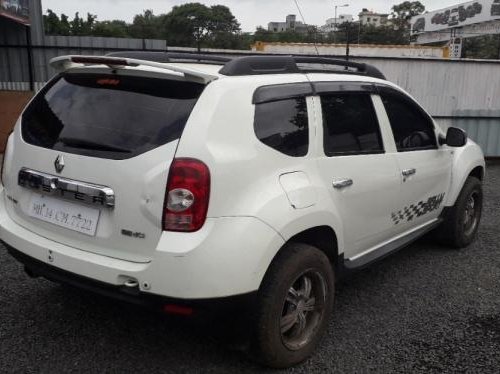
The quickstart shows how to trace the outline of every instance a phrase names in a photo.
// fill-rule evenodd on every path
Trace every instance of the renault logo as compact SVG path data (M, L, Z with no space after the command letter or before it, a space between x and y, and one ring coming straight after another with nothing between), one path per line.
M58 155L54 163L55 169L57 173L61 173L63 170L65 166L64 159L62 155Z

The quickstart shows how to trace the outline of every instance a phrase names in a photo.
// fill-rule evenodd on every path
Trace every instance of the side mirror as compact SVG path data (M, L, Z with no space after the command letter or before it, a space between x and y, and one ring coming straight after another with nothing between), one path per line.
M447 131L446 139L445 144L451 147L462 147L466 145L467 141L467 134L464 130L457 128L453 127L449 127Z

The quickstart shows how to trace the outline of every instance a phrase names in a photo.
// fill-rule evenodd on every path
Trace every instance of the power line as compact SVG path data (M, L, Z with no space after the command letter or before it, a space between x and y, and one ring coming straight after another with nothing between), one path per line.
M303 22L306 27L308 27L308 25L303 14L299 4L298 1L299 0L294 0L296 6ZM318 56L320 55L317 45L316 41L317 33L317 29L314 34L314 43L313 41L314 47Z

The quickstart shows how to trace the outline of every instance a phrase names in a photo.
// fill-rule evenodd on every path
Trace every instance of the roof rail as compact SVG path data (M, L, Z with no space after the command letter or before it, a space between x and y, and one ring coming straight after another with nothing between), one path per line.
M161 52L135 51L123 51L121 52L113 52L105 55L111 57L117 57L137 59L157 62L162 63L175 62L172 60L193 61L213 63L223 65L232 60L232 58L219 56L199 54L187 52L183 53Z
M236 58L226 63L220 71L220 74L231 76L258 75L267 74L282 74L293 73L316 72L328 72L340 74L351 74L364 75L385 80L386 79L383 73L375 67L367 64L322 57L294 56L249 56ZM330 70L298 67L298 64L326 65L339 67L343 69Z
M186 79L206 84L218 78L217 75L206 73L192 68L166 65L166 63L181 62L213 63L223 66L219 73L228 76L241 76L270 74L311 73L311 72L345 74L363 75L385 80L384 74L374 66L368 64L317 56L269 55L260 55L237 57L229 57L188 53L150 52L144 51L126 51L111 53L106 56L77 56L73 55L54 58L50 63L56 69L62 71L78 66L93 65L107 65L116 69L128 66L149 66L184 74ZM338 68L333 70L325 68L326 66ZM308 67L303 65L313 65ZM322 65L318 69L317 65Z
M349 61L321 57L294 56L295 63L319 64L326 65L331 65L335 66L344 67L344 72L349 73L357 74L361 74L375 78L386 80L385 76L379 69L372 65L364 63L360 63ZM350 71L349 68L355 69L355 72ZM335 71L336 73L340 72Z
M328 72L346 74L358 74L386 80L386 78L382 72L372 65L343 60L317 56L312 57L308 56L294 55L265 55L234 57L227 57L212 55L199 54L188 52L180 52L176 53L168 52L127 51L123 52L116 52L108 54L108 56L132 58L166 63L174 60L208 62L224 65L220 73L229 76L259 75L266 74L279 74L311 72ZM342 68L335 70L313 69L301 68L297 64L329 65Z
M108 66L114 69L122 69L128 67L147 66L170 71L176 73L183 74L186 80L206 84L214 80L218 79L218 76L210 74L187 67L181 67L166 65L163 63L152 61L130 58L121 57L99 56L71 55L67 55L54 58L50 60L50 65L58 71L62 72L76 67L102 65Z

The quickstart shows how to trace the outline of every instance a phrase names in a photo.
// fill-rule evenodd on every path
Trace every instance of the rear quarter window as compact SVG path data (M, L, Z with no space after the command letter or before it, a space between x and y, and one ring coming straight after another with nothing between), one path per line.
M126 159L146 152L180 138L186 123L205 86L197 83L153 78L111 75L76 73L63 75L55 79L40 92L25 111L22 120L22 136L26 142L33 145L70 153L113 159Z
M294 98L256 104L254 128L256 136L262 143L275 150L286 155L294 157L302 157L307 155L309 146L309 131L307 105L305 97Z

